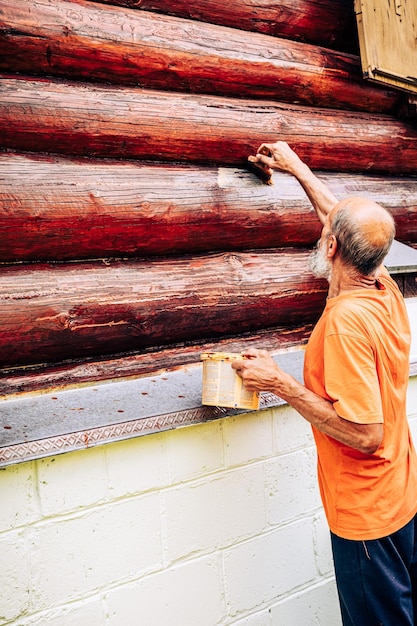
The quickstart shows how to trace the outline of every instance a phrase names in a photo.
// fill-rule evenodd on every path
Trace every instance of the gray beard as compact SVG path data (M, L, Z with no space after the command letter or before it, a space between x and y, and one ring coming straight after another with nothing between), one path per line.
M329 282L330 282L332 271L332 267L329 261L326 256L326 250L324 246L320 246L320 241L319 241L309 257L309 267L312 272L316 277L321 278L325 278Z

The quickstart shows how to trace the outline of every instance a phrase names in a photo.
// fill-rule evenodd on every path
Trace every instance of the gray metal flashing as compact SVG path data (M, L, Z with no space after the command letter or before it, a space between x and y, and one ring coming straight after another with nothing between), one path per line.
M203 406L201 402L202 380L202 363L198 363L154 376L108 382L79 388L43 393L24 394L0 401L0 467L103 444L180 427L247 412L242 410ZM304 350L300 349L282 352L273 356L279 364L298 379L302 380ZM262 393L260 410L285 403L279 398L270 393Z
M107 382L89 386L44 393L29 393L0 401L0 467L84 449L100 445L205 422L248 412L244 410L205 406L201 405L202 377L202 363L195 364L153 376ZM301 347L280 352L273 356L280 366L301 381L305 350ZM272 393L261 393L260 410L276 407L286 403ZM410 376L417 376L417 363L410 363Z
M193 363L161 373L133 378L113 380L72 388L62 388L44 392L30 392L12 396L6 396L0 400L0 467L140 436L247 412L242 410L205 406L201 405L202 385L202 363ZM404 273L417 271L417 251L396 241L386 260L386 265L391 273ZM303 345L276 351L274 357L281 367L301 381L304 357ZM262 393L260 410L278 406L285 403L272 393ZM417 376L417 361L414 353L410 367L410 376Z
M417 250L396 240L394 240L388 254L385 258L384 263L390 273L395 274L410 273L417 272Z

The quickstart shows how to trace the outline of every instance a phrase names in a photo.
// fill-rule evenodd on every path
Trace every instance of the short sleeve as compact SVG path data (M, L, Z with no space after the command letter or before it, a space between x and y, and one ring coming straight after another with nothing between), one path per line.
M373 349L367 341L354 335L334 333L326 336L324 346L324 376L326 392L333 402L334 409L340 417L353 422L364 424L383 423L383 414L381 396Z

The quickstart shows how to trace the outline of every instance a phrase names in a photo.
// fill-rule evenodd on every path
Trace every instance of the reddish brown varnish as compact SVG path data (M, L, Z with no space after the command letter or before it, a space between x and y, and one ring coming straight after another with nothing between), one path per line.
M327 283L313 278L308 269L306 252L291 249L264 252L228 253L160 260L151 262L141 261L11 267L3 267L0 288L0 317L3 323L0 338L0 366L60 361L69 358L137 350L150 346L242 333L279 325L295 325L317 319L325 303Z
M382 112L391 112L398 107L401 99L399 92L377 87L363 81L359 58L311 45L252 33L250 37L244 31L182 20L178 18L141 11L122 11L118 8L57 0L52 3L44 0L2 0L3 17L0 29L0 71L42 74L94 81L128 84L167 91L205 93L238 97L265 98L314 106Z
M273 186L264 185L252 174L241 169L170 165L147 165L129 162L100 162L51 157L0 154L0 261L61 260L101 257L179 254L217 250L236 250L285 246L310 246L319 238L321 226L301 186L291 175L275 172ZM397 227L397 239L408 242L417 241L417 179L393 178L374 176L319 173L320 177L340 199L350 195L365 195L382 204L394 215Z
M0 217L3 238L0 261L53 261L2 267L0 286L0 360L2 393L147 373L159 368L195 361L199 342L208 347L217 337L233 351L248 343L272 350L290 327L313 323L323 308L328 284L314 279L307 269L307 252L295 249L241 252L237 249L311 244L321 229L299 185L289 175L276 175L275 187L267 187L241 169L262 141L287 140L313 169L333 170L336 174L323 175L336 195L369 195L389 208L397 217L397 238L416 242L415 175L417 171L417 127L395 119L399 95L361 83L357 57L265 36L276 35L357 52L352 20L353 10L351 0L273 0L264 5L257 0L174 2L167 0L114 0L118 4L196 19L199 23L110 6L113 0L98 3L3 0L1 9L0 46L2 71L0 105L3 181ZM132 256L138 259L85 262L88 257ZM64 156L20 156L9 153L14 150ZM400 179L363 176L374 172L409 177ZM210 26L205 21L265 35ZM229 252L207 255L207 251L223 249ZM355 181L341 172L357 172ZM19 378L19 365L27 374Z
M202 22L210 22L248 31L253 31L331 46L340 49L357 50L357 37L352 0L270 0L264 3L257 0L236 0L232 3L221 0L199 0L191 2L187 0L94 0L99 2L137 9L154 11L192 19Z
M417 128L386 115L331 110L250 100L150 91L131 88L117 88L44 80L4 79L0 96L0 117L3 121L2 142L4 147L20 150L43 151L93 157L129 158L241 165L262 141L287 140L312 168L342 171L369 171L399 174L417 173Z
M304 325L297 327L280 327L243 335L232 338L222 338L215 341L198 343L178 344L173 347L155 347L136 354L113 358L76 360L62 364L50 364L47 368L34 366L0 369L0 395L16 394L42 390L62 388L111 379L127 378L155 374L159 374L181 368L189 364L200 363L201 352L216 351L242 352L250 347L266 349L272 352L297 348L307 343L313 325Z

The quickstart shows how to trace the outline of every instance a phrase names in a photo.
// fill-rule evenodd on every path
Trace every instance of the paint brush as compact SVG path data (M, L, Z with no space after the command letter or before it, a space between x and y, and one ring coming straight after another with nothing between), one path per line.
M257 161L255 156L249 156L247 162L247 169L254 174L263 182L268 185L273 185L272 174L271 169L267 166ZM270 150L265 147L262 147L259 152L267 156L272 156Z

